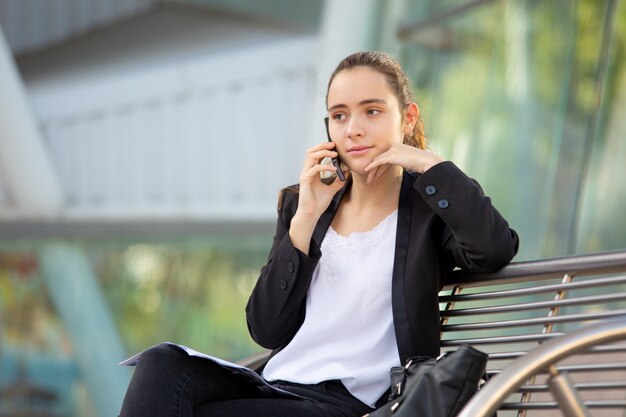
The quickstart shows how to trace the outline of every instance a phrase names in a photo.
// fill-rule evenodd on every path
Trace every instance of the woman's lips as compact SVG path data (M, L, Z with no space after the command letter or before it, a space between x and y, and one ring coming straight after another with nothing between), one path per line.
M365 154L373 147L371 146L354 146L348 149L348 153L353 156L356 156Z

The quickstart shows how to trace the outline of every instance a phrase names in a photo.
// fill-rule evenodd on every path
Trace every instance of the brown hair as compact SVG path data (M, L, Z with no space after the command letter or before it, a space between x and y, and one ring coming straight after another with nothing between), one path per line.
M326 104L328 104L328 93L331 84L337 74L344 70L360 66L368 67L377 71L384 75L391 90L394 94L398 101L401 113L403 113L409 103L415 101L414 96L410 88L408 78L398 62L387 54L377 51L363 51L349 55L340 62L332 74L329 80L326 97ZM420 115L411 133L405 135L402 143L425 150L427 141L424 132L424 127L422 119Z

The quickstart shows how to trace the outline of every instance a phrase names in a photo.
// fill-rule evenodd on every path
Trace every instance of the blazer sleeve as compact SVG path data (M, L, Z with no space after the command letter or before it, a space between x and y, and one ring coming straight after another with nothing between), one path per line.
M453 266L457 266L469 272L492 272L499 269L510 261L517 253L519 242L517 233L509 227L508 223L492 204L490 198L486 196L478 183L464 174L459 168L450 161L446 161L432 167L415 180L414 186L431 208L445 222L442 239L443 248Z
M289 226L297 207L298 194L291 191L282 190L279 196L278 215L274 239L266 265L262 267L260 275L248 301L246 308L246 318L249 331L253 339L261 346L268 349L275 349L285 345L292 339L304 320L306 297L313 273L321 256L321 251L312 239L309 256L295 248L289 236Z

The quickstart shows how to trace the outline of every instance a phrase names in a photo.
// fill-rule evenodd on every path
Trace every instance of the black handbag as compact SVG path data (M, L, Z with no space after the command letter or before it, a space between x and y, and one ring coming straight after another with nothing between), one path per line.
M453 417L458 414L476 391L483 380L485 373L488 355L470 346L464 345L455 351L446 353L437 358L421 357L407 359L405 367L395 367L391 369L391 391L388 403L365 416L374 417Z

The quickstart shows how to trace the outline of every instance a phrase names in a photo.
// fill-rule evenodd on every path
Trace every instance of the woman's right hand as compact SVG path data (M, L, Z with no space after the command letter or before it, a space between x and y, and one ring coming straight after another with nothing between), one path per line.
M325 184L321 179L320 174L323 172L335 172L336 168L332 165L320 163L325 157L332 158L339 156L334 149L335 145L333 142L323 142L307 150L302 171L301 170L298 208L296 214L300 216L311 220L317 222L322 213L326 210L337 191L343 187L344 183L336 177L334 182L330 184Z
M334 166L319 163L326 157L330 158L337 157L338 153L334 150L335 144L332 142L323 142L307 150L300 178L299 198L297 211L292 219L289 234L294 246L308 255L310 240L315 226L319 218L328 207L334 195L343 187L344 183L337 177L333 183L329 184L323 183L320 176L321 172L333 172L337 170Z

